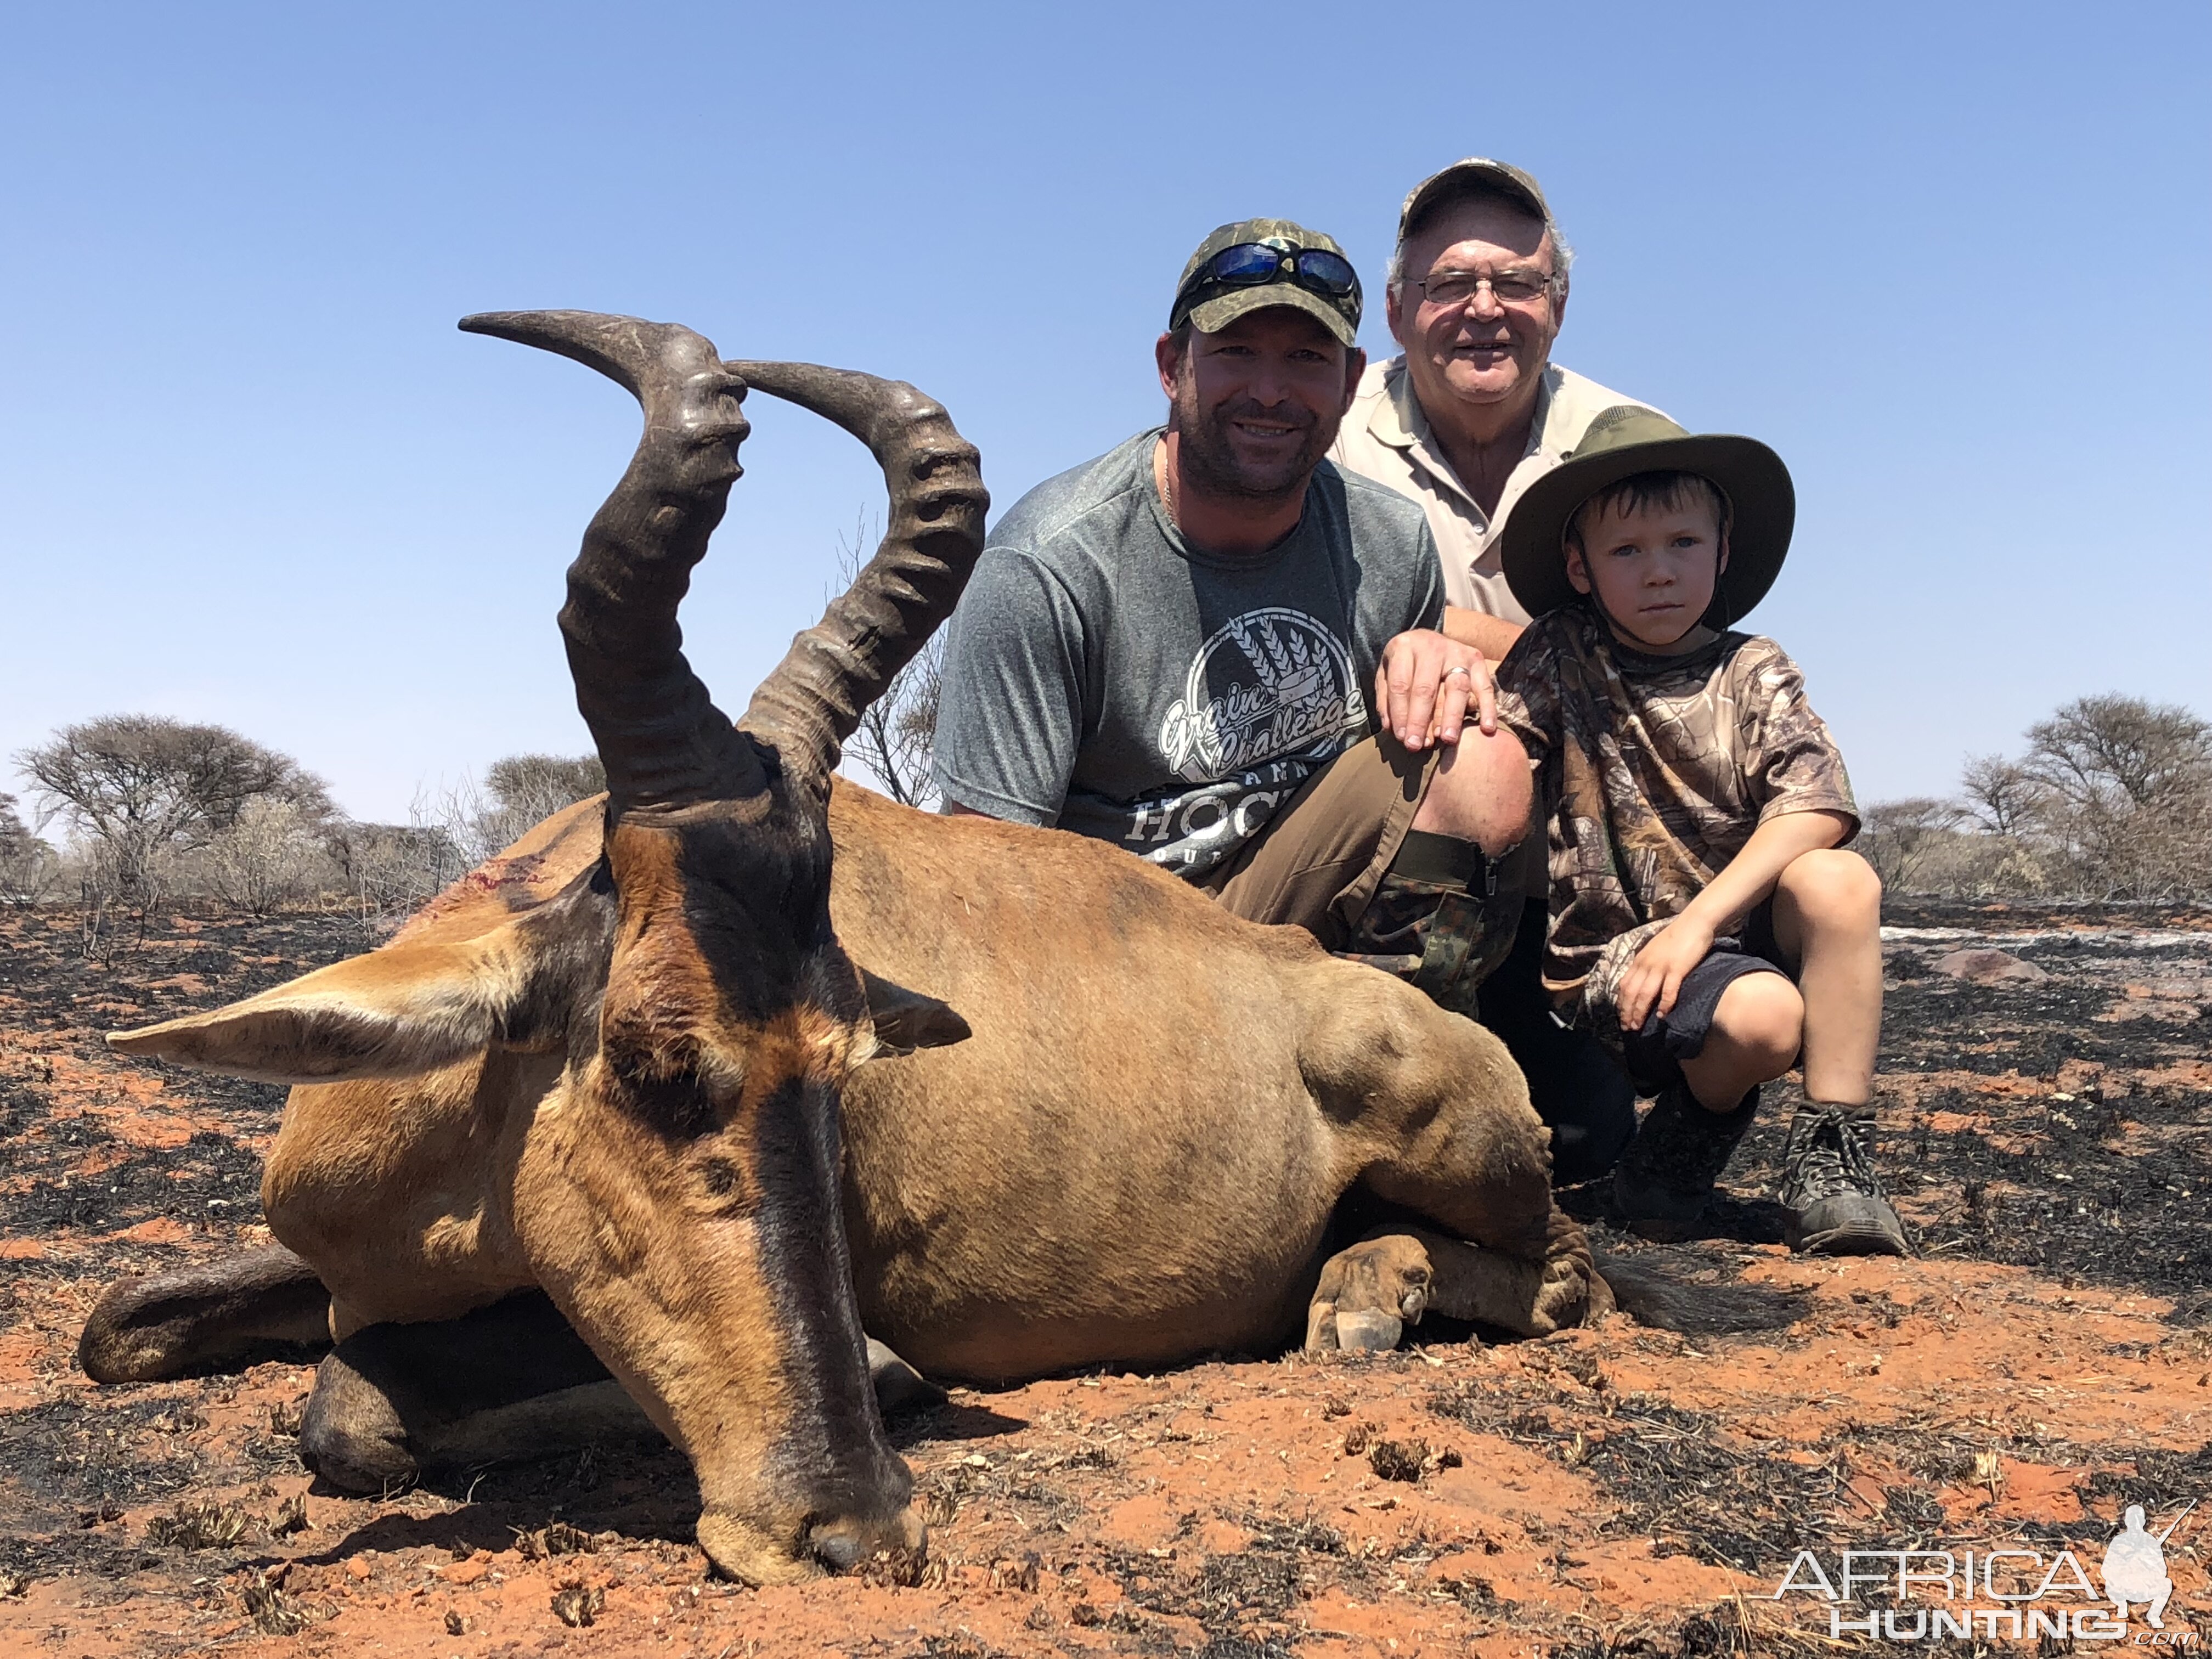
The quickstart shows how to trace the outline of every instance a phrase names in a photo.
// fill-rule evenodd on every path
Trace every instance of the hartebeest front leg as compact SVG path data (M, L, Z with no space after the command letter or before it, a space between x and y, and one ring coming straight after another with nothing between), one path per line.
M1358 1183L1374 1198L1418 1221L1380 1226L1326 1264L1309 1318L1309 1348L1389 1346L1429 1309L1525 1335L1546 1334L1612 1309L1580 1227L1557 1208L1551 1189L1548 1131L1528 1103L1526 1084L1494 1036L1377 975L1346 979L1340 1004L1364 1010L1368 1024L1395 1028L1389 1045L1343 1039L1336 1024L1318 1024L1307 1064L1364 1105L1344 1134L1364 1159Z
M1580 1228L1561 1214L1543 1258L1534 1260L1477 1246L1426 1228L1396 1224L1380 1227L1327 1262L1310 1312L1306 1349L1388 1349L1429 1310L1527 1336L1541 1336L1582 1323L1612 1307L1610 1294L1595 1273Z

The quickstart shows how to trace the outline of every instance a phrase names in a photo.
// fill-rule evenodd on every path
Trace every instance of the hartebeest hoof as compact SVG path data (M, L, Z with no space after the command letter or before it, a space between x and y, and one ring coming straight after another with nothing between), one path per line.
M526 1461L626 1440L658 1441L661 1432L615 1381L544 1292L530 1290L443 1322L370 1325L353 1333L323 1362L303 1420L300 1454L307 1467L331 1484L352 1492L374 1492L411 1480L428 1469Z
M407 1425L400 1405L392 1400L387 1388L355 1369L343 1347L322 1360L301 1424L297 1453L308 1471L349 1493L374 1493L413 1484L422 1467L410 1447Z
M104 1292L87 1320L78 1346L78 1362L91 1379L103 1384L167 1380L205 1367L240 1369L264 1357L277 1357L329 1343L329 1295L311 1267L290 1250L274 1245L206 1264L119 1281Z
M1594 1267L1583 1233L1570 1219L1554 1211L1540 1256L1492 1249L1413 1224L1389 1224L1326 1262L1310 1307L1306 1346L1310 1351L1395 1346L1393 1322L1414 1323L1428 1310L1533 1338L1579 1325L1613 1309L1612 1294Z
M1324 1266L1310 1310L1305 1347L1308 1352L1388 1350L1395 1346L1407 1323L1418 1323L1428 1306L1433 1274L1427 1252L1415 1237L1395 1233L1360 1242L1333 1257Z

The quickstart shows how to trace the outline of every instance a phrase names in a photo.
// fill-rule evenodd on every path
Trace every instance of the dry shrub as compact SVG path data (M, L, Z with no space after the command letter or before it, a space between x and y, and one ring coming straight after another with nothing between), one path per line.
M2036 896L2064 899L2183 901L2212 897L2212 723L2185 708L2111 693L2075 700L2029 729L2027 751L2017 761L1995 756L1972 757L1964 768L1960 800L1919 799L1873 804L1867 809L1860 847L1892 890L1956 897Z
M251 1517L238 1505L201 1502L182 1504L169 1515L155 1517L146 1524L145 1537L148 1545L190 1551L225 1547L239 1542L246 1534Z
M451 883L493 857L538 823L573 803L605 791L604 769L596 756L567 757L526 753L492 763L483 787L466 782L437 794L418 792L405 825L343 822L329 832L326 843L342 888L354 902L365 927L373 933L390 932Z
M562 1623L573 1628L591 1626L605 1610L605 1593L603 1587L590 1585L580 1578L562 1580L550 1601L551 1609Z
M314 1613L291 1597L282 1586L286 1568L261 1570L245 1587L242 1596L244 1608L256 1628L265 1634L278 1636L296 1635L314 1620Z
M945 630L939 629L860 715L859 723L843 751L885 794L902 804L931 811L940 799L933 773L933 744L941 691ZM850 543L840 541L840 590L850 587L861 566L860 550L871 538L872 526L864 512Z
M373 933L388 932L472 866L459 845L443 825L429 821L419 795L408 824L379 824L349 821L334 827L325 843L344 891L355 905L364 926Z
M264 796L247 803L229 827L213 836L195 863L210 891L231 906L261 918L326 887L334 872L324 843L324 824L319 817L295 801Z

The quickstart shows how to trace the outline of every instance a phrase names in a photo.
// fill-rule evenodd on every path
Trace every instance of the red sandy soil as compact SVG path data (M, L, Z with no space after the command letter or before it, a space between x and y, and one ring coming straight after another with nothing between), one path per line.
M689 1535L697 1497L680 1458L633 1444L361 1500L309 1483L288 1437L313 1375L306 1363L144 1388L96 1389L71 1361L84 1312L112 1277L228 1251L260 1238L252 1163L274 1131L277 1093L109 1059L97 1030L231 998L360 946L337 920L167 925L109 964L83 963L66 915L0 917L0 1656L197 1653L934 1655L1201 1652L1207 1655L1711 1654L1832 1649L1824 1602L1763 1601L1800 1547L1835 1574L1842 1549L2070 1549L2094 1577L2125 1504L2144 1503L2154 1529L2212 1489L2212 1261L2200 1221L2212 1177L2212 1068L2204 1057L2212 940L2197 917L1977 915L1972 931L2055 975L2034 986L1960 987L1925 967L1957 940L1894 939L1889 1058L1881 1103L1881 1158L1926 1254L1910 1261L1793 1260L1764 1203L1788 1102L1758 1128L1711 1237L1657 1252L1598 1227L1601 1251L1638 1251L1684 1278L1802 1291L1785 1326L1751 1336L1692 1339L1614 1319L1545 1341L1489 1345L1424 1327L1421 1345L1376 1358L1234 1357L1158 1375L1087 1375L980 1393L893 1425L932 1525L931 1558L917 1584L844 1578L759 1592L713 1580ZM2194 1632L2212 1611L2199 1509L2170 1538L2168 1632ZM2138 1019L2097 1019L2132 1000L2160 1005Z

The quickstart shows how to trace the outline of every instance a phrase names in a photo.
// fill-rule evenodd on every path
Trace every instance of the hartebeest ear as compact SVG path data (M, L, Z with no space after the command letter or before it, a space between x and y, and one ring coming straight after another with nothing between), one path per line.
M110 1045L124 1052L256 1080L299 1084L403 1076L448 1065L494 1045L539 1048L562 1041L569 1012L596 961L603 981L607 931L588 895L573 890L564 897L474 939L456 943L401 944L336 963L227 1008L108 1036Z
M908 989L862 969L861 974L879 1054L905 1055L922 1048L945 1046L965 1040L973 1034L968 1022L944 1001Z

